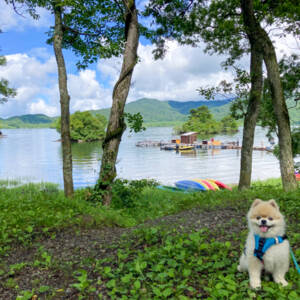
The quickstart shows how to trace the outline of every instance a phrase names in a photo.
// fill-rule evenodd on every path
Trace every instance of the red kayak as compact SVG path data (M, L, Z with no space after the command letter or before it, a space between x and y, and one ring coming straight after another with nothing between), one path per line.
M223 183L219 181L214 179L209 179L215 182L215 184L217 184L219 188L224 189L232 190L232 188Z
M300 181L300 172L299 174L295 174L296 180L299 181Z

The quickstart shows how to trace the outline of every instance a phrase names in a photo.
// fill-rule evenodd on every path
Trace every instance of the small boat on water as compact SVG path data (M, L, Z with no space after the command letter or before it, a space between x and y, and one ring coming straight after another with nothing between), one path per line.
M181 151L190 151L195 149L195 146L179 146L178 150Z

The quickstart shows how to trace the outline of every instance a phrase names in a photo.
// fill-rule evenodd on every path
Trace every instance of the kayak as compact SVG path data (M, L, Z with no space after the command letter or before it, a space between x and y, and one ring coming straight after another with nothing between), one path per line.
M206 191L210 190L214 191L222 189L232 190L231 187L230 187L223 183L217 180L211 179L195 179L191 180L183 180L175 182L175 184L176 188L163 186L159 187L161 189L167 189L168 187L168 190L175 189L174 191L178 191L178 189L186 191ZM300 177L299 175L299 179L300 181Z
M208 179L212 181L217 185L219 185L217 186L221 189L225 189L232 190L232 188L221 182L217 180L212 179Z
M295 174L296 180L299 181L300 181L300 172L299 174Z
M187 190L207 191L209 189L202 183L191 180L182 180L180 181L175 182L176 187L180 189Z
M195 181L202 184L207 187L208 190L212 190L215 191L216 189L214 187L209 181L201 179L195 179L192 181Z
M216 189L214 190L220 190L219 186L215 183L213 179L204 179L207 181Z

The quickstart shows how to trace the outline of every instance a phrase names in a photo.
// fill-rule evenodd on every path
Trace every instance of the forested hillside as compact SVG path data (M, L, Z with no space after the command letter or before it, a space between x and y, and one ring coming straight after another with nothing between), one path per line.
M52 123L56 120L56 117L49 117L43 114L26 114L28 115L15 116L5 119L0 118L0 128L45 128L50 127Z
M161 101L154 99L143 98L125 105L125 111L133 114L139 112L141 113L147 126L173 126L173 125L185 122L191 109L206 105L209 109L217 121L221 120L222 118L230 113L230 102L234 99L223 100L201 101L190 101L184 102L169 100L171 101ZM57 119L56 117L52 118L42 114L34 114L30 115L15 116L7 119L0 119L0 128L40 128L51 127L51 124ZM299 104L296 109L294 100L287 100L291 120L291 124L300 124L300 113ZM107 109L95 110L91 111L92 114L100 113L108 118L110 110L108 107Z
M140 112L143 116L145 123L149 125L170 125L183 122L187 120L187 116L191 109L199 107L204 105L208 106L211 111L215 116L216 119L219 120L223 117L229 113L229 106L232 99L228 100L210 101L189 101L185 102L177 101L169 100L171 101L161 101L154 99L143 98L138 100L134 102L128 103L125 108L125 111L129 113L135 113ZM108 118L110 109L100 109L102 110L92 111L92 113L99 113L104 115Z

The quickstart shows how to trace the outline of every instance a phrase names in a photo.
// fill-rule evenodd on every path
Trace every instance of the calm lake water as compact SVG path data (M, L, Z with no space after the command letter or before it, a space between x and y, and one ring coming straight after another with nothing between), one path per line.
M172 185L178 180L198 178L212 178L220 180L226 183L237 183L239 178L240 150L199 150L187 153L179 153L161 150L157 147L148 147L144 148L136 147L136 142L145 140L160 141L160 140L169 141L173 138L172 128L160 127L148 128L145 132L134 134L125 131L120 147L117 166L118 178L135 179L150 178L155 179L164 184ZM62 185L62 167L61 144L56 141L60 138L58 133L52 129L6 129L2 132L7 136L0 139L0 179L16 179L26 182L53 182ZM72 148L73 158L73 169L74 183L76 188L83 187L95 184L98 176L102 151L100 143L73 144ZM253 151L253 167L252 180L263 179L280 176L279 164L277 159L270 153L262 151ZM257 127L255 139L255 146L269 146L264 131ZM242 129L238 133L232 136L221 135L213 137L222 141L242 141Z

